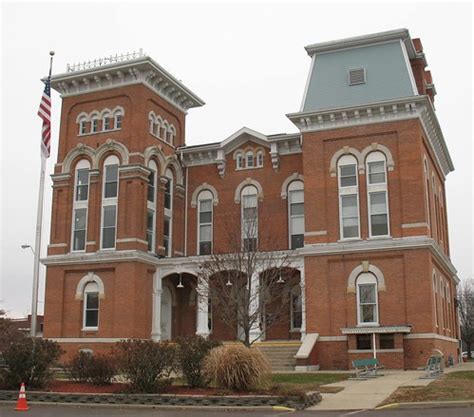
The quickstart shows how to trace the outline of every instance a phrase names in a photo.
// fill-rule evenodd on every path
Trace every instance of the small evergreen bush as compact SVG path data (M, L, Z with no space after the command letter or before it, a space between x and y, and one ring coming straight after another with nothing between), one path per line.
M119 369L129 381L131 390L135 392L146 393L156 393L172 383L171 374L175 367L176 349L175 345L168 342L155 342L151 340L130 339L117 342L114 349L114 354Z
M50 369L57 361L63 352L58 343L46 339L34 338L24 336L14 340L1 352L5 367L1 371L2 383L6 388L17 389L23 381L27 387L42 388L51 379L52 373Z
M204 360L210 350L220 345L220 342L207 340L200 336L193 336L191 337L185 337L178 339L177 350L177 356L178 366L186 382L189 387L204 387L209 384L209 380L204 377L202 370Z
M214 381L219 387L236 391L247 391L267 382L271 369L269 362L261 352L255 348L249 348L240 344L238 345L225 345L212 349L204 361L204 375L210 380Z

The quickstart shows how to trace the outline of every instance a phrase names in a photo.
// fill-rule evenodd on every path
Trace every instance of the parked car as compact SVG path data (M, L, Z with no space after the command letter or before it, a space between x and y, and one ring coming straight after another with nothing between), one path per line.
M462 352L462 356L463 360L468 358L468 352L466 351L464 352ZM471 358L474 359L474 351L471 351Z

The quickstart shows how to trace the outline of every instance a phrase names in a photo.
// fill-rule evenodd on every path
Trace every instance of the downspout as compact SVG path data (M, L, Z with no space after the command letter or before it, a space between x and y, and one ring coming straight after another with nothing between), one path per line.
M183 251L184 257L187 257L187 236L188 230L187 226L188 220L188 168L189 167L185 166L185 188L186 186L185 195L185 207L184 232L184 249Z

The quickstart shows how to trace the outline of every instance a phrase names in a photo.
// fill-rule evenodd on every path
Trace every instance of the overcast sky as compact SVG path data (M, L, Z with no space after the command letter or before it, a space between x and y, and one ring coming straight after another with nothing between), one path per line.
M456 169L447 179L448 212L450 232L451 256L460 278L472 277L473 248L472 243L472 10L468 3L429 3L399 2L394 5L333 3L282 2L276 5L269 3L132 3L3 3L1 23L1 201L0 306L16 317L30 312L33 262L33 253L20 249L23 243L34 245L35 225L40 165L39 146L41 122L36 113L42 91L39 79L47 73L49 49L55 51L54 73L66 72L66 64L134 50L141 48L191 89L207 103L204 107L190 110L187 120L186 143L195 144L223 140L244 125L266 134L297 131L284 114L299 110L310 61L303 47L308 44L403 27L409 28L412 38L421 37L437 91L436 102L437 114ZM48 174L52 173L56 157L61 102L58 93L53 92L53 119L52 156L48 161ZM45 200L43 256L49 239L51 196L51 181L48 175ZM43 310L44 267L42 267L39 311Z

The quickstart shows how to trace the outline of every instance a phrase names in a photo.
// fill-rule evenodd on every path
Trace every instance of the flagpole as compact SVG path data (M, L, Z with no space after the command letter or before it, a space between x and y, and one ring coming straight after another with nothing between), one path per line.
M36 233L35 239L34 262L33 280L32 299L31 319L30 328L30 337L36 337L37 317L38 294L39 284L39 271L40 267L41 245L42 224L43 212L44 186L45 180L46 161L47 157L42 150L41 155L41 166L40 177L39 192L37 212ZM51 77L54 51L50 51L50 57L49 80Z

